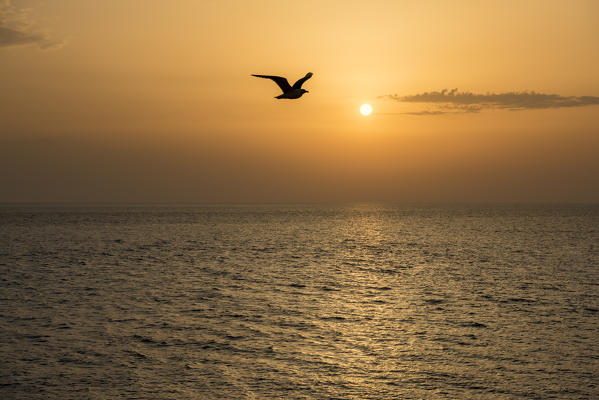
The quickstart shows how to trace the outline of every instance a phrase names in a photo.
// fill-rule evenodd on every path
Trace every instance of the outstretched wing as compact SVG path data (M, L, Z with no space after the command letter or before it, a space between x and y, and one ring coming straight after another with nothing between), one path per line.
M280 88L284 93L289 91L291 88L286 78L278 76L262 75L251 74L253 75L252 76L269 79L273 80Z
M310 72L308 72L304 77L296 81L293 86L293 89L300 89L303 83L307 80L311 78L313 74Z

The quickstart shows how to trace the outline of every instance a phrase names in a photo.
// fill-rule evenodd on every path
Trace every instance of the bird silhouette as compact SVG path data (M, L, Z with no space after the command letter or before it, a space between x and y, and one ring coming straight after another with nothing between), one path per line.
M308 93L308 91L301 88L302 84L307 80L312 77L313 73L309 72L303 77L298 80L291 87L285 77L276 76L268 75L262 75L252 74L252 76L269 79L273 80L280 88L284 93L274 98L281 99L296 99L301 97L304 93Z

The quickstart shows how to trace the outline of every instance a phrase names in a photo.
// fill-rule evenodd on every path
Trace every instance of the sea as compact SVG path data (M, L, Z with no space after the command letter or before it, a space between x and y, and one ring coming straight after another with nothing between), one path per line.
M6 205L0 207L0 399L599 399L599 205L410 205L376 204L321 205L241 205L116 206Z

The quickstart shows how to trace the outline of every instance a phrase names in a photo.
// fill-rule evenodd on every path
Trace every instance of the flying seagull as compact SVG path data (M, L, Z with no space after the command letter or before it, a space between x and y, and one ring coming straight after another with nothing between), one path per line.
M306 90L301 88L302 84L307 80L312 77L313 73L308 72L304 77L296 81L293 86L290 86L286 78L285 77L266 75L262 75L252 74L252 76L269 79L273 80L280 88L284 93L274 98L281 99L295 99L300 98L303 94L309 92Z

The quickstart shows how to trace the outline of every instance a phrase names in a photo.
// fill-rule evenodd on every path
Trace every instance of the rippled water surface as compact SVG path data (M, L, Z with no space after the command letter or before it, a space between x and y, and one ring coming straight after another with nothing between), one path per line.
M426 399L599 398L599 206L406 207L365 205L348 207L282 206L75 208L53 207L0 207L0 398L5 399L211 399L279 398L322 399Z

